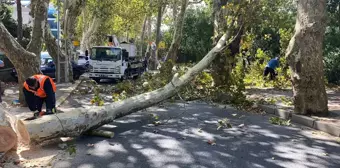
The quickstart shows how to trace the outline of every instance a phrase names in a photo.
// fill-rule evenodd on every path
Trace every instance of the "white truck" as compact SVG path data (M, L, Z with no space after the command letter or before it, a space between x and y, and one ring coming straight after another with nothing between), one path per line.
M144 72L145 68L143 61L137 60L136 53L136 45L129 43L121 43L123 44L104 46L95 46L90 49L89 70L89 77L99 83L101 79L110 79L121 80L138 77L140 75Z

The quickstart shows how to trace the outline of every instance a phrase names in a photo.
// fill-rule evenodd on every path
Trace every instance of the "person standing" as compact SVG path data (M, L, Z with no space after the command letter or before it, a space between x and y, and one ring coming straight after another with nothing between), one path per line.
M269 76L267 75L270 74L270 80L274 80L276 75L275 69L279 66L279 57L274 57L276 58L271 59L267 64L264 70L264 77L265 77Z
M31 76L32 77L27 78L23 85L23 90L26 102L29 108L32 112L36 112L34 114L35 117L56 113L56 107L55 109L56 101L55 94L56 90L56 86L52 79L52 78L49 77L45 75L39 74ZM42 107L44 102L46 103L46 112L42 111Z

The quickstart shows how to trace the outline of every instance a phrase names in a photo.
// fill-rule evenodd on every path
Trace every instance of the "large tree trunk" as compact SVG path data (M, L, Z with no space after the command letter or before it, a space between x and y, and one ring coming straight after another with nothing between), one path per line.
M45 27L45 32L44 36L46 47L48 52L51 56L53 60L53 61L57 67L55 68L57 69L56 72L57 81L61 83L69 81L69 76L67 72L67 66L64 65L66 64L59 64L60 61L65 61L66 59L66 55L62 49L59 46L56 41L56 39L53 35L48 24L46 24ZM60 75L60 79L59 77Z
M19 84L22 84L25 80L27 78L33 75L34 74L40 73L40 62L39 60L41 59L34 54L25 50L10 34L5 27L1 21L0 23L0 50L4 52L9 59L13 64L16 69L18 76L18 80ZM22 88L19 88L20 94L19 99L22 104L26 104L24 98L22 94Z
M17 31L17 40L20 44L22 43L23 35L23 27L22 29L23 24L22 11L21 0L18 0L16 1L17 5L17 20L18 24Z
M33 27L32 32L31 39L27 47L27 51L35 54L34 58L33 56L24 56L28 53L22 53L24 61L20 63L22 65L18 65L12 61L18 62L21 59L15 58L19 56L17 55L9 56L13 58L10 59L16 69L18 76L18 80L19 84L23 83L25 79L35 74L40 73L40 54L42 49L43 41L43 36L44 26L47 22L47 8L50 0L32 0L31 5L32 9L31 14L34 19L33 22ZM19 89L19 100L21 104L26 104L24 98L23 94L22 89ZM14 52L21 52L21 50L17 48L13 43L12 50L7 49L9 53L8 55ZM13 36L7 37L12 40Z
M31 52L38 56L40 56L44 38L43 40L44 27L47 22L47 11L49 3L49 0L32 0L31 5L34 5L33 10L32 16L34 19L33 23L33 27L32 31L31 40L27 47L27 51ZM40 63L40 59L36 60Z
M175 25L177 18L178 9L177 11L178 6L177 2L178 4L177 0L173 0L172 7L173 21L174 25Z
M29 144L30 140L29 137L30 137L24 124L21 120L19 120L14 116L10 115L9 113L5 111L3 107L0 104L0 153L5 152L16 147L19 139L21 143L25 144Z
M290 42L286 52L286 56L291 70L291 77L294 95L294 112L298 114L326 115L328 114L327 97L324 81L323 48L322 50L326 23L325 10L326 4L326 0L299 0L298 3L297 19L296 20L295 33Z
M187 8L188 2L188 0L182 0L181 6L181 10L177 19L176 20L175 30L172 42L168 52L165 58L165 60L170 59L174 62L172 63L176 63L177 59L177 53L181 43L183 26L185 18L185 13Z
M77 136L89 130L94 129L111 122L115 119L132 113L151 106L169 98L177 93L175 92L190 82L193 78L204 70L215 58L217 53L224 49L227 40L229 40L231 33L228 31L219 41L215 47L197 64L180 77L176 74L170 82L162 88L153 91L129 98L123 101L118 102L102 107L96 107L89 109L80 108L74 109L58 114L58 118L52 115L50 116L43 116L42 118L30 121L25 123L27 129L29 133L32 142L38 142L63 136Z
M161 27L162 19L163 9L165 8L165 4L164 4L163 0L159 1L158 4L157 20L156 27L156 42L155 40L156 47L156 51L150 50L151 54L149 55L151 55L149 63L149 68L152 70L156 70L158 66L159 63L158 58L159 60L158 49L159 43L161 39Z
M10 123L14 121L12 121L9 115L6 114L3 110L1 106L0 107L0 153L3 152L5 152L13 148L17 143L17 137L16 133L13 128L13 123Z
M92 42L91 43L92 35L96 33L99 28L99 27L101 23L101 19L97 17L94 17L91 22L90 26L89 27L86 31L84 30L85 34L84 32L81 40L81 45L80 47L82 51L84 51L91 48Z
M212 69L212 75L214 80L215 86L224 86L229 87L231 80L230 82L230 77L232 70L235 65L235 60L236 62L235 56L239 53L240 47L241 38L243 33L243 27L233 42L228 46L227 50L220 53L218 55L214 62ZM213 3L214 13L213 11L214 29L214 39L213 43L215 44L221 36L226 29L227 27L227 23L226 16L227 18L229 12L227 8L223 8L223 6L227 5L228 1L229 0L214 0ZM234 32L235 35L238 32ZM241 26L240 22L238 25ZM228 2L231 3L233 2Z
M145 34L146 29L147 19L147 15L146 15L143 22L142 30L140 38L141 43L140 46L140 56L144 55L143 54L143 49L145 42L144 44L144 39L146 32Z
M72 54L71 49L72 51L72 44L69 42L74 39L75 30L77 18L80 14L82 8L78 7L84 5L84 0L76 0L72 1L65 1L64 5L65 13L64 20L62 24L64 35L67 39L64 43L64 47L62 48L56 43L57 39L53 36L51 32L48 24L44 27L45 31L44 38L45 36L45 43L48 51L51 56L52 57L57 69L56 74L57 81L61 83L66 82L73 82L73 77L72 66L69 61Z

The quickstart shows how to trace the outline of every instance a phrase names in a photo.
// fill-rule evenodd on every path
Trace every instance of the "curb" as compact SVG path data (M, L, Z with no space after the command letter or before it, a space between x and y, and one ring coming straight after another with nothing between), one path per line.
M270 105L266 105L258 104L258 107L267 113L270 114L278 116L283 119L290 119L292 122L300 124L317 130L322 131L334 136L340 137L340 125L336 125L328 122L323 121L319 121L313 118L306 116L301 115L293 114L293 112L283 109L278 109L274 106Z
M70 96L75 89L81 84L83 80L77 80L71 87L71 91L69 92L64 93L64 94L57 99L56 103L56 107L58 107L64 103Z

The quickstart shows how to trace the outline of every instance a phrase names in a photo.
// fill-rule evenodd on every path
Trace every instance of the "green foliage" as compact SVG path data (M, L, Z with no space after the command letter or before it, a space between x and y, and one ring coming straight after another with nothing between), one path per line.
M66 150L69 154L70 155L75 155L77 150L76 147L75 143L72 141L68 142L67 142L66 146L67 144Z
M17 30L18 24L16 20L12 18L12 11L11 7L5 4L0 4L0 20L4 25L11 35L16 38L17 36ZM32 28L27 25L23 25L23 40L21 44L24 48L28 45L29 41L30 41L31 31Z
M225 118L226 119L218 120L217 126L217 130L221 129L222 128L232 128L232 124L231 126L229 119Z
M180 47L180 51L179 62L187 62L191 61L196 62L201 60L205 54L211 49L212 45L212 41L211 37L213 36L213 24L211 18L211 13L207 7L202 9L187 9L186 16L184 21L183 30L183 34L182 41ZM168 41L168 45L170 46L171 41Z
M102 106L104 105L104 101L102 97L100 95L100 90L96 85L95 90L95 94L93 98L92 100L91 98L91 104L94 104L98 106Z
M270 117L269 120L271 124L279 125L286 126L290 126L291 125L290 120L285 120L278 117Z

